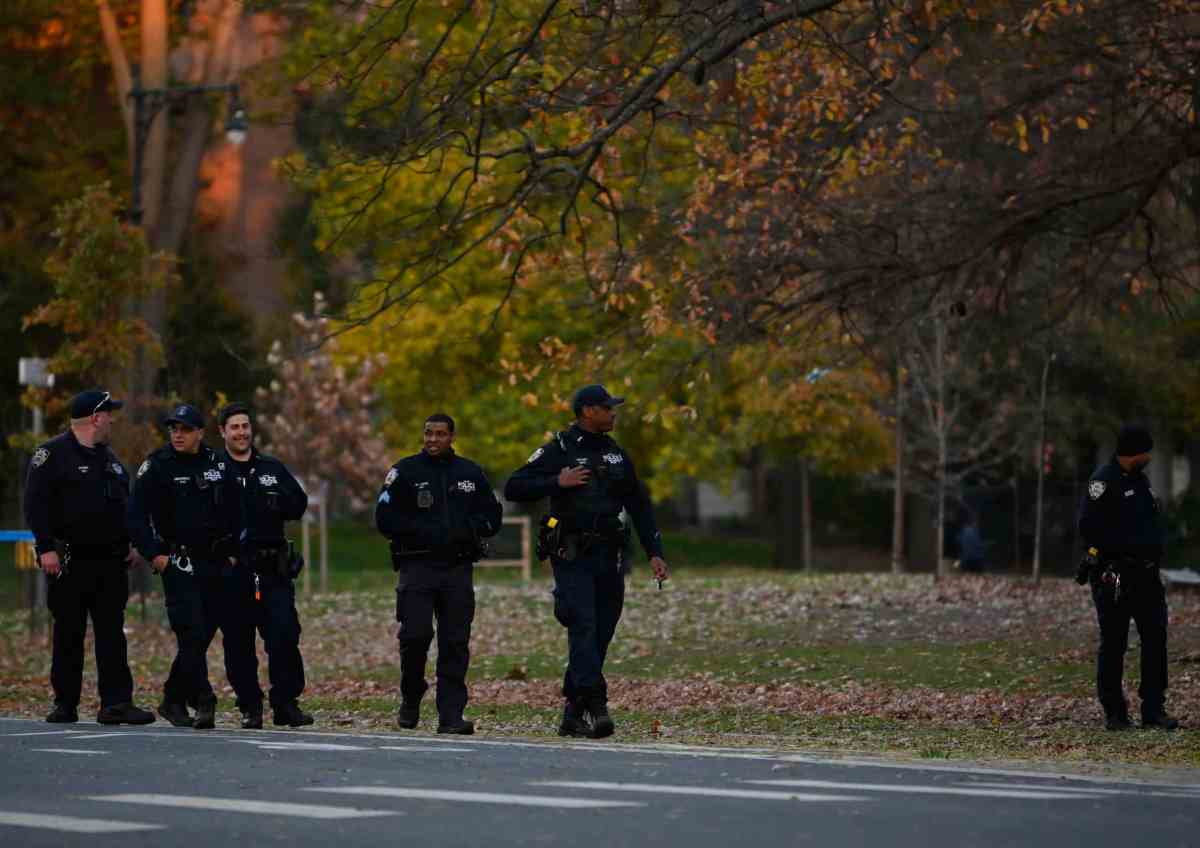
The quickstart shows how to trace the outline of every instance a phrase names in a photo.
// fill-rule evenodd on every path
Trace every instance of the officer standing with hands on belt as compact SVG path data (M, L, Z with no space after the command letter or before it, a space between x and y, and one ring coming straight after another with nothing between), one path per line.
M87 619L91 615L101 704L96 720L102 724L150 724L155 715L132 704L133 686L124 631L124 613L128 597L127 567L137 561L127 532L125 515L130 486L127 471L108 446L114 412L124 406L106 391L96 389L77 394L69 403L70 429L35 449L28 471L24 507L27 525L33 533L38 561L48 583L47 602L53 617L51 680L56 705L45 720L52 723L76 723L81 692Z
M254 632L261 632L269 661L270 697L274 725L296 727L313 724L313 716L300 709L298 699L305 687L304 663L299 648L301 627L296 610L294 580L304 562L289 544L284 531L285 522L301 519L307 507L307 494L280 460L259 452L253 445L254 430L249 406L237 402L226 405L219 414L219 428L226 448L219 456L219 466L234 483L239 503L240 524L239 543L241 566L248 570L253 581L253 594L233 601L233 614L247 616L250 625L243 629L251 641L247 649L257 669ZM263 726L263 701L255 678L256 701L237 704L242 712L242 728L257 729ZM232 678L238 670L227 666L227 674Z
M135 546L163 579L168 618L177 640L177 652L165 684L159 714L174 725L206 729L214 728L216 698L208 678L206 652L219 626L223 632L228 676L241 705L261 701L253 649L252 622L233 613L236 602L250 596L253 590L248 570L237 566L240 505L216 452L203 443L205 420L196 407L182 403L164 419L170 435L169 444L151 453L138 469L129 508L129 523ZM194 718L188 711L189 704L197 709Z
M1122 685L1124 657L1127 648L1130 618L1136 623L1141 643L1141 680L1139 688L1142 726L1173 731L1179 722L1164 711L1167 682L1167 608L1159 568L1164 542L1158 502L1143 469L1150 463L1153 440L1146 427L1128 423L1119 432L1115 455L1092 475L1080 505L1078 525L1086 550L1076 581L1090 584L1101 634L1097 662L1097 694L1106 716L1106 729L1117 731L1132 727Z
M602 385L589 385L579 390L572 401L576 422L533 453L527 462L510 477L505 488L505 499L525 503L550 498L550 512L543 520L539 538L539 557L550 557L554 574L555 617L567 630L569 657L562 689L565 703L558 735L603 738L614 733L614 724L607 708L607 686L602 667L624 605L624 576L628 572L627 527L621 517L622 510L630 517L660 586L670 576L648 493L637 476L632 460L608 434L615 427L616 409L625 399L611 396Z
M389 538L393 567L398 572L396 611L401 671L401 702L396 721L404 729L416 728L420 717L420 702L428 687L424 675L436 615L438 648L436 701L439 718L438 733L472 735L475 724L462 716L469 697L465 681L469 665L469 642L474 615L473 564L487 552L481 540L494 536L501 527L502 509L481 467L454 452L455 422L449 415L439 413L429 416L423 426L423 451L397 461L387 474L377 502L375 520L380 533Z

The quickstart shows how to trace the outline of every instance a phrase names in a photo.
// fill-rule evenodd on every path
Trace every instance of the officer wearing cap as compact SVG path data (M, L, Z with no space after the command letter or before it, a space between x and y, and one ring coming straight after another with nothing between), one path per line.
M396 721L401 728L414 729L419 721L421 700L428 687L423 679L436 616L438 645L436 698L440 733L472 735L474 723L462 717L469 696L465 681L469 663L469 642L474 613L473 564L486 553L481 540L495 535L501 527L502 509L481 467L454 452L455 422L449 415L438 413L428 417L423 426L423 451L397 461L387 473L374 512L378 530L390 540L392 563L398 575L396 609L401 671L401 702Z
M1164 543L1157 499L1143 470L1150 463L1154 440L1144 426L1129 423L1120 429L1114 456L1091 476L1079 509L1078 528L1087 550L1076 579L1090 584L1099 624L1100 640L1097 661L1097 694L1106 716L1106 728L1114 731L1132 727L1122 685L1124 657L1127 648L1130 618L1136 623L1141 643L1141 682L1139 688L1142 725L1172 731L1179 723L1164 710L1167 681L1167 607L1159 569Z
M624 575L628 572L626 533L622 510L630 517L660 585L669 575L648 494L638 478L632 460L608 434L615 425L616 409L625 399L611 396L602 385L588 385L574 395L575 424L532 453L528 461L509 478L505 488L505 499L521 503L550 499L550 513L544 518L538 551L549 556L554 574L555 617L567 630L569 658L562 689L565 702L559 735L607 738L615 729L607 707L607 687L602 667L624 605Z
M203 444L204 418L194 406L183 404L174 408L165 419L170 437L169 443L151 453L138 469L129 508L129 524L134 544L163 580L168 617L177 640L177 651L166 682L158 713L174 725L206 729L214 727L216 698L207 676L206 652L218 626L223 630L227 672L240 704L261 701L262 695L257 683L256 661L245 646L253 647L252 636L245 634L250 622L230 614L231 598L245 598L252 590L248 572L236 565L239 502L215 451ZM188 711L188 705L197 707L194 719Z
M243 630L251 643L243 648L257 668L256 650L253 644L255 629L262 634L269 662L270 698L274 725L295 727L312 724L313 716L301 709L297 700L305 687L304 664L299 648L301 628L295 604L294 579L304 561L293 551L284 533L285 522L301 519L307 507L307 494L282 462L254 448L254 430L249 406L237 402L226 405L219 414L219 428L225 447L218 457L218 466L234 481L240 507L239 560L253 582L252 592L230 599L230 614L243 617L250 625ZM252 702L239 704L243 728L256 729L263 726L263 698L256 679ZM226 636L227 675L232 679L238 671L227 664L231 654Z
M87 619L92 619L101 706L96 719L103 724L149 724L155 715L132 704L133 682L127 659L127 645L123 627L128 591L127 566L135 561L124 517L130 482L126 470L108 446L114 412L124 406L107 392L98 389L79 393L69 403L70 429L36 448L28 470L24 508L27 523L34 535L39 564L46 576L48 605L53 617L51 681L56 704L45 720L54 723L76 723L81 692Z

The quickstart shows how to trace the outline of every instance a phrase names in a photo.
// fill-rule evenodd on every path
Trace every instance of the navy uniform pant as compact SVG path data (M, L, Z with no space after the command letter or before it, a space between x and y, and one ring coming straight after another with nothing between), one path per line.
M561 691L566 698L597 696L607 699L607 686L603 673L605 659L623 609L625 587L623 573L618 568L618 547L611 545L600 545L570 561L551 558L555 581L554 596L555 618L567 629L568 649L568 663Z
M473 564L443 564L414 562L401 567L398 573L396 618L400 625L398 635L401 672L400 690L404 702L415 706L428 688L424 678L428 652L433 640L435 619L438 650L436 669L437 689L436 697L439 719L442 724L452 724L461 719L468 699L466 680L470 657L469 644L475 609L473 582Z
M216 698L208 678L207 651L218 629L222 629L227 675L236 695L239 708L246 709L262 705L263 695L257 681L257 662L253 649L252 605L254 601L252 582L244 569L234 569L231 573L200 576L182 571L170 564L163 573L168 618L177 640L177 651L164 687L164 701L198 706L215 704Z
M261 634L268 657L268 672L270 683L269 701L273 709L277 709L298 699L306 685L303 661L299 648L301 628L296 608L294 583L291 579L274 575L260 575L258 584L260 597L251 604L237 604L238 613L249 617L249 625L241 630L249 645L232 646L229 634L225 635L226 674L231 681L242 674L242 663L251 663L255 680L251 696L257 691L257 702L243 703L240 694L238 705L241 709L261 707L263 693L257 687L257 655L254 642L256 631ZM254 592L252 575L248 589L252 597Z
M1153 716L1164 708L1167 685L1167 664L1166 649L1168 616L1164 590L1157 567L1137 573L1123 574L1119 599L1115 597L1114 587L1093 579L1091 588L1099 622L1100 640L1097 663L1097 695L1107 714L1125 713L1127 708L1122 685L1124 658L1128 645L1130 620L1136 624L1141 645L1139 694L1143 718Z
M124 614L128 596L128 579L126 565L122 560L90 561L73 558L65 572L56 577L47 577L47 605L53 617L51 679L56 704L77 710L81 695L86 630L88 618L92 620L99 692L102 707L131 702L133 685L127 657L127 644L124 632Z

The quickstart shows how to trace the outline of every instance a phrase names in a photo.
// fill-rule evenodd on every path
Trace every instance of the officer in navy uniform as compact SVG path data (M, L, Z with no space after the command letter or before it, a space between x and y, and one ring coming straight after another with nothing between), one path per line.
M123 628L128 592L127 567L135 561L124 519L130 484L126 470L108 446L114 411L124 406L107 392L98 389L79 393L69 403L70 429L35 449L28 471L24 505L26 521L33 534L38 561L47 581L47 603L53 618L51 681L56 704L45 720L54 723L76 723L81 692L87 617L92 619L100 701L97 719L100 724L149 724L155 715L132 704L133 682L127 659L127 644Z
M481 540L495 535L500 529L503 510L480 466L454 453L455 423L450 416L440 413L429 416L423 427L423 451L397 461L387 473L374 513L378 530L389 539L393 565L398 574L396 613L401 669L401 703L396 720L401 728L414 729L419 721L421 700L428 687L424 675L436 617L438 646L436 703L439 718L438 733L471 735L475 725L462 717L469 696L465 681L469 663L469 641L474 614L473 565L486 551Z
M174 725L208 729L215 725L216 698L208 679L206 653L218 627L223 630L228 676L241 704L263 698L258 687L252 637L244 631L253 626L244 617L233 614L237 600L252 597L253 588L248 570L238 565L239 500L216 452L203 443L205 420L196 407L186 404L176 407L166 419L171 442L150 454L138 469L129 508L129 524L135 546L163 579L168 618L177 640L177 651L166 682L158 713ZM194 718L188 711L189 704L197 709Z
M550 513L544 518L538 545L551 561L554 574L555 617L567 630L569 658L562 688L565 704L558 735L604 738L614 733L614 724L607 708L607 687L602 667L624 605L624 575L628 572L626 527L621 518L622 510L630 517L659 584L670 577L648 494L638 478L632 460L608 434L615 427L616 409L625 399L611 396L602 385L589 385L579 390L574 397L575 424L535 451L526 464L512 475L505 486L505 499L521 503L550 499Z
M1114 731L1132 727L1122 685L1124 657L1127 648L1130 618L1136 623L1141 643L1141 682L1139 687L1142 725L1172 731L1179 723L1164 710L1167 681L1167 606L1159 570L1164 544L1159 505L1143 469L1150 463L1153 440L1147 428L1129 423L1120 430L1115 455L1092 475L1080 506L1078 528L1087 549L1076 580L1090 583L1101 634L1097 660L1097 694L1106 716L1106 728Z
M226 405L219 414L219 428L226 448L219 455L218 466L235 482L240 504L239 561L253 579L253 594L233 600L233 613L247 617L252 625L245 630L251 641L248 650L258 667L253 643L255 630L262 634L269 662L270 696L274 725L295 727L312 724L314 717L300 708L298 700L305 687L305 670L299 647L301 628L296 608L294 580L303 561L293 551L284 533L284 522L301 519L307 507L307 494L280 460L255 450L253 424L249 407L241 402ZM257 729L263 725L263 700L255 682L256 701L237 704L242 713L242 728ZM227 665L227 674L232 678L237 670Z

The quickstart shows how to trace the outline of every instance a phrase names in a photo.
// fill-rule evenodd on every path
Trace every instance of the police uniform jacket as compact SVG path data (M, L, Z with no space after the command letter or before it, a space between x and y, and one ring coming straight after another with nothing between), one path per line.
M275 458L252 449L248 462L238 463L224 449L218 453L218 467L230 480L237 495L240 528L239 537L242 548L251 553L263 547L276 547L285 543L284 526L286 521L299 520L305 513L308 501L307 495L299 483L282 462Z
M632 520L643 548L650 557L663 557L661 536L656 526L648 493L638 478L633 462L623 449L608 435L588 432L575 424L535 451L526 463L511 476L505 485L505 499L517 502L531 502L549 498L551 513L564 524L566 532L596 532L611 534L619 527L619 514L624 508ZM593 473L585 486L563 488L558 485L558 475L563 469L582 465Z
M393 553L410 562L450 563L476 560L479 555L476 539L494 536L501 527L502 509L481 467L451 451L443 456L433 457L423 451L399 460L389 470L377 501L375 519L378 530L391 540Z
M85 447L70 430L37 447L28 470L24 508L27 525L33 533L38 554L55 550L55 539L67 542L74 559L124 557L128 550L129 535L126 525L126 506L129 496L129 478L126 470L108 446Z
M236 555L240 515L239 502L227 472L221 468L218 453L203 444L197 454L182 454L167 445L150 454L138 469L129 506L129 528L135 546L148 561L159 555L172 555L185 546L198 575L215 574L225 566L227 558Z
M1147 562L1157 562L1163 554L1164 542L1158 503L1147 476L1141 470L1126 472L1114 456L1111 461L1097 469L1090 478L1087 490L1081 500L1078 522L1079 532L1086 546L1097 548L1102 562L1131 558Z

